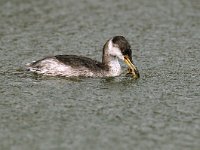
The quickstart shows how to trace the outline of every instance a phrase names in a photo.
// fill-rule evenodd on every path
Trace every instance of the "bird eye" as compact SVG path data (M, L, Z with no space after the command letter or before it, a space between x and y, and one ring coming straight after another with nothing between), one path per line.
M123 51L123 55L131 55L131 49L126 49Z

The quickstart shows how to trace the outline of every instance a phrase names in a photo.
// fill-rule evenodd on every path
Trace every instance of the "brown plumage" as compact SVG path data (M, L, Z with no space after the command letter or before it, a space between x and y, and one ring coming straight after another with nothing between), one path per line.
M83 76L98 77L113 76L117 76L121 74L121 68L118 59L122 59L123 61L126 56L126 61L125 61L129 66L129 73L134 74L132 75L137 74L139 78L139 73L135 66L133 64L132 57L132 53L130 45L126 39L122 36L115 36L107 41L103 47L103 51L102 62L97 61L83 56L69 55L58 55L44 58L28 65L28 69L33 72L40 74L48 75L53 76ZM127 60L127 59L131 61L127 61Z

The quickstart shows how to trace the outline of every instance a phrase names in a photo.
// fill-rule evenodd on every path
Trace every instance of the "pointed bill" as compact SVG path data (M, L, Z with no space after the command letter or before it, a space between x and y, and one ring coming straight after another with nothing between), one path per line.
M133 78L139 78L139 74L137 69L133 63L132 63L127 55L124 56L124 61L129 67L129 74L130 72L133 76Z

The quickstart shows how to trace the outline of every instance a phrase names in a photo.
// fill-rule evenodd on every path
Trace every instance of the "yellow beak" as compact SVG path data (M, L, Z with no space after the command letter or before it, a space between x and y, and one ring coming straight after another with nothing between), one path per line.
M136 73L137 69L130 60L128 56L126 54L124 57L124 61L129 67L129 74L130 72L133 76L133 78L138 78L138 75Z

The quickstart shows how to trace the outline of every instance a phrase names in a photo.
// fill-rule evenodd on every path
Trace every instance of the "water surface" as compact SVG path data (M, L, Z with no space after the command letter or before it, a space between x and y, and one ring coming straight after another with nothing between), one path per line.
M84 0L77 1L71 0L42 0L38 1L24 0L11 1L0 0L0 113L0 149L29 150L71 149L104 150L138 149L143 150L148 149L161 150L200 150L200 44L200 4L198 0L167 0L150 0L138 0L112 1ZM62 54L74 54L87 56L101 61L102 47L106 40L115 35L123 35L129 40L132 47L134 61L141 73L141 78L135 81L123 75L115 78L75 78L69 79L38 76L24 71L25 64L49 55Z

